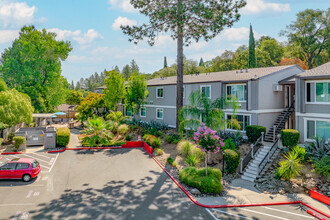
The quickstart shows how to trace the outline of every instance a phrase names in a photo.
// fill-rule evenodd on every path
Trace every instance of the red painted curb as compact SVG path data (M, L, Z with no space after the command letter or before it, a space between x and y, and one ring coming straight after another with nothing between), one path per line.
M22 152L4 152L0 154L3 155L11 155L18 154L22 154Z
M154 157L152 154L153 150L152 148L148 146L145 142L141 141L137 141L139 142L127 142L126 145L122 145L121 147L106 147L92 148L88 147L76 148L66 148L61 150L55 151L48 151L48 153L62 152L66 150L80 150L85 149L89 150L94 149L113 149L134 148L143 148L151 157L163 170L177 185L188 197L193 203L201 207L208 208L223 208L244 207L261 206L265 206L284 205L299 204L303 205L329 218L330 218L330 215L327 214L301 201L282 202L272 203L265 203L243 204L221 205L207 205L200 203L186 190L184 188L165 168L165 167L160 164ZM309 210L306 211L310 214L314 213ZM319 218L322 219L326 219L324 218Z
M324 195L313 190L310 190L310 196L315 199L329 206L330 206L330 198Z
M3 158L1 155L0 160Z
M307 213L313 216L318 219L322 220L326 220L328 219L324 218L316 213L313 212L309 210L307 210Z

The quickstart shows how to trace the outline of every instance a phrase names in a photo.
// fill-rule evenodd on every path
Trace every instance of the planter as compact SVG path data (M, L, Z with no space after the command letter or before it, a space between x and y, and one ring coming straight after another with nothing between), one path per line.
M315 199L329 206L330 204L330 198L313 190L310 190L310 196Z

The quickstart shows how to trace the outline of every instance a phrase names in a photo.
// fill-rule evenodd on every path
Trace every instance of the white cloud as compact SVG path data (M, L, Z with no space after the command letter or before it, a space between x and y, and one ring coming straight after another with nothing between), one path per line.
M138 10L133 7L130 3L130 0L109 0L110 5L114 8L118 8L124 11L125 12L138 12Z
M233 28L225 29L220 35L215 38L216 41L226 40L231 41L240 41L249 39L249 35L250 29L246 27L241 27L239 28ZM254 31L254 35L255 39L257 39L261 37L262 35Z
M113 22L112 27L115 30L120 30L120 26L123 25L123 26L128 25L130 26L137 25L137 21L126 18L128 17L123 17L119 16L116 20L115 18L114 24Z
M80 44L85 44L90 43L99 38L99 39L103 39L103 36L98 33L98 32L93 29L90 29L82 36L73 37L73 39L77 41Z
M30 7L24 2L10 3L6 3L5 1L1 1L3 2L0 2L0 20L3 26L6 27L9 25L14 26L20 26L24 24L28 24L33 22L34 20L34 15L37 10L38 9L34 6Z
M204 48L208 45L208 42L204 41L201 41L197 42L193 42L187 49L198 51Z
M56 39L59 40L65 40L65 39L73 37L78 36L82 33L81 32L80 30L73 31L69 30L63 30L56 28L51 28L53 29L48 29L47 31L56 33L57 35Z
M290 4L274 3L267 3L263 1L265 0L247 0L247 5L241 10L242 14L256 14L268 12L286 12L290 11Z
M19 34L19 31L17 30L1 30L0 33L0 44L5 43L11 42L17 38L18 38Z

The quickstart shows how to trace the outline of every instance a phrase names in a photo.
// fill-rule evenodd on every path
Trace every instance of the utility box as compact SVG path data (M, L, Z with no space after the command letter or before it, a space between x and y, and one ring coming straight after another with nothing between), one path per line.
M44 149L51 148L55 148L56 146L56 129L53 127L47 127L49 128L43 127L33 127L29 128L22 128L18 129L15 133L15 136L24 136L26 139L26 145L29 146L33 146L44 145Z

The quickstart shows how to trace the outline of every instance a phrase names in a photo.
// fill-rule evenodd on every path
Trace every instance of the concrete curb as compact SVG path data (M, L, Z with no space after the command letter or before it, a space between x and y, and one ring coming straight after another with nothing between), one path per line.
M51 153L62 152L66 150L81 150L104 149L113 149L136 148L143 148L160 167L176 184L187 196L193 203L201 207L208 208L226 208L243 207L266 206L286 205L299 204L303 205L328 218L330 218L330 215L327 214L301 201L280 202L272 203L262 203L242 204L220 205L206 205L198 202L175 178L166 170L164 166L163 167L152 154L152 150L150 150L151 146L150 148L146 143L142 141L137 141L139 142L129 142L119 147L106 147L92 148L88 147L76 148L66 148L61 150L53 151L48 151L48 153ZM307 209L307 213L312 215L320 219L326 219L314 213Z
M9 155L20 154L24 154L21 152L2 152L1 155Z

